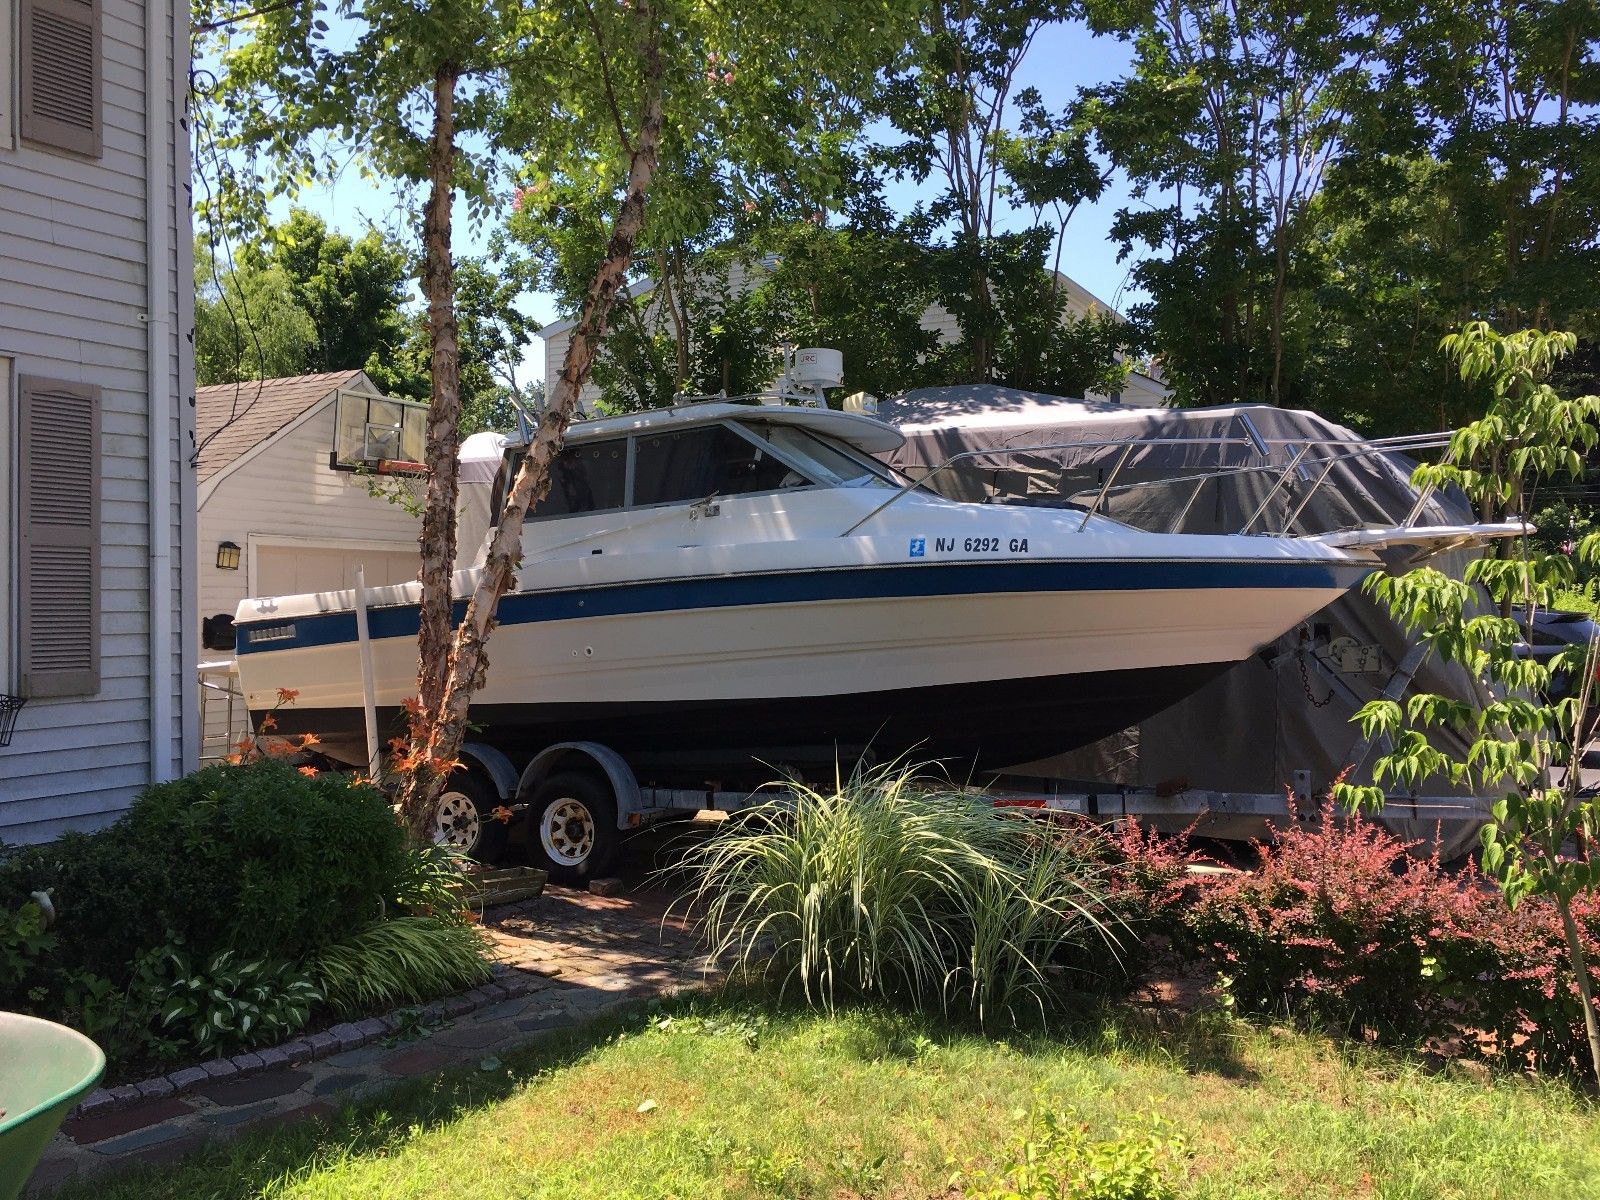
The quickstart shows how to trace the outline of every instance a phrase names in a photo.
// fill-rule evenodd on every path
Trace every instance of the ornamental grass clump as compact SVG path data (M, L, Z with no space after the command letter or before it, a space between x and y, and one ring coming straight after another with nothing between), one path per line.
M403 916L376 923L337 944L323 948L309 962L310 973L331 1008L343 1015L427 999L486 981L490 974L484 937L474 925L427 916Z
M930 1006L986 1024L1041 1018L1063 986L1056 974L1103 962L1118 943L1102 889L1105 871L1073 836L1062 836L1028 815L995 808L985 796L921 782L910 768L861 771L828 792L790 783L792 799L760 806L688 852L683 864L692 880L691 903L702 912L714 952L743 973L826 1009L850 999L873 998L920 1007Z

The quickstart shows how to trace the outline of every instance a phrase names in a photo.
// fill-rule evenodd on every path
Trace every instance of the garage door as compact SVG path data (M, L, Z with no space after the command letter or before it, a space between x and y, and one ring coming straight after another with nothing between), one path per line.
M261 546L256 550L257 578L252 588L254 595L279 596L354 588L356 565L364 565L366 582L369 587L410 581L418 577L419 553L413 549L382 550L307 546Z

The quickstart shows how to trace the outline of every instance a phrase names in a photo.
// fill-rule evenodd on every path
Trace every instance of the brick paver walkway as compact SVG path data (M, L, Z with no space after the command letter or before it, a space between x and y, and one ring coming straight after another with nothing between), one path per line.
M707 967L683 921L667 914L666 896L646 890L609 898L553 887L541 897L487 912L484 925L496 943L504 975L530 987L527 994L474 1011L412 1041L368 1045L298 1065L277 1067L246 1078L214 1080L183 1095L153 1099L100 1115L70 1119L56 1136L31 1181L28 1196L43 1196L67 1180L118 1167L178 1160L201 1145L252 1128L332 1115L342 1103L382 1090L399 1079L481 1060L526 1042L543 1031L574 1026L636 998L664 994L704 983Z

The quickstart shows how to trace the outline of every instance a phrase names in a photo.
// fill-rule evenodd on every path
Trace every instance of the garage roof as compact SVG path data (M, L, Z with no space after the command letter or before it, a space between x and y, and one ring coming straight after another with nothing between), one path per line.
M196 464L199 481L205 481L339 390L364 377L362 370L349 370L200 387L196 392Z

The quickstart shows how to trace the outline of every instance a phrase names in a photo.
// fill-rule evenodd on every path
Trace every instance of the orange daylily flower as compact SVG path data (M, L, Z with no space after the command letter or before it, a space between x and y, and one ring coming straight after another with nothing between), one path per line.
M278 690L278 704L285 704L293 703L298 697L300 693L298 689L283 688L281 686Z
M299 773L308 778L314 778L318 776L319 772L315 767L308 765L302 765L297 768Z

